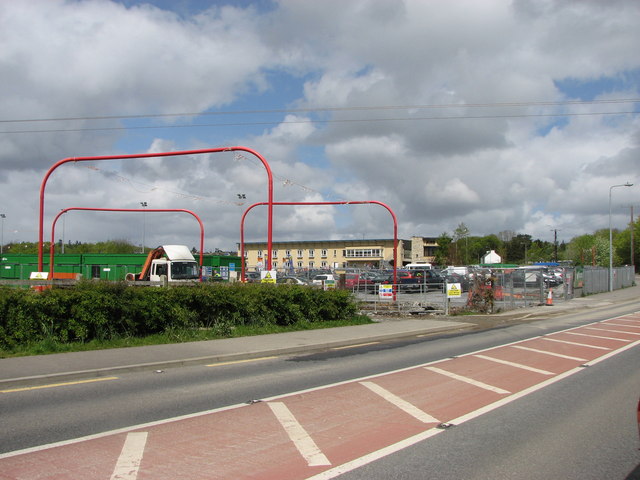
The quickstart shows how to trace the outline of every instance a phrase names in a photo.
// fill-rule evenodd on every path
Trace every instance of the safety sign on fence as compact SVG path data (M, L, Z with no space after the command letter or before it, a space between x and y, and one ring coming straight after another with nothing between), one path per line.
M379 298L382 300L393 300L393 285L387 284L389 285L381 284L379 286Z
M269 271L261 271L261 283L276 283L277 273L274 269Z
M461 284L459 283L447 283L447 298L452 298L461 297L462 293Z

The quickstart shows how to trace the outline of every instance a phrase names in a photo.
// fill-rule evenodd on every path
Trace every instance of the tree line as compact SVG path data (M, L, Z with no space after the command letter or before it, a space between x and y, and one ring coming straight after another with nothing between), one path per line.
M125 240L110 240L108 241L93 243L85 243L77 241L74 242L70 241L64 244L64 249L61 241L56 244L56 254L64 253L67 254L83 254L94 253L117 254L124 254L141 253L141 247L132 244ZM5 245L3 249L4 253L38 254L38 242L21 242L19 243L12 243ZM49 252L50 246L50 242L44 242L44 251ZM149 248L145 248L145 252L149 250Z
M501 256L503 262L523 265L540 262L569 261L576 265L609 266L609 229L602 229L593 233L575 237L568 242L554 242L537 239L533 239L531 235L505 231L484 236L473 236L463 222L451 234L444 232L438 237L435 258L436 265L469 265L481 263L481 259L488 251L493 250ZM634 246L640 236L640 218L631 227L623 230L613 229L613 262L615 266L640 263L640 252ZM77 241L64 244L64 253L73 254L98 253L119 254L140 253L140 247L125 240L110 240L105 242L85 243ZM38 246L37 242L21 242L4 245L3 252L10 253L37 254ZM60 241L56 246L56 253L62 253L62 245ZM45 252L49 251L50 243L45 241Z
M481 263L481 259L488 251L493 250L501 256L503 263L509 263L523 265L541 262L571 262L575 265L588 266L609 266L609 229L598 230L593 233L575 237L568 242L556 242L534 239L529 234L518 234L507 231L484 236L472 236L469 229L462 222L451 235L445 232L438 236L435 263L439 265L469 265ZM634 245L640 237L640 218L623 231L616 229L612 230L612 249L614 266L638 264L640 260L640 254Z

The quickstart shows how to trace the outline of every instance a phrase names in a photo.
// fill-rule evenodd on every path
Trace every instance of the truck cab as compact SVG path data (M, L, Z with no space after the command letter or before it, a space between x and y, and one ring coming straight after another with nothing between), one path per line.
M170 282L179 282L196 281L200 279L200 267L187 247L183 245L163 245L149 252L147 259L139 274L127 274L127 280L132 281L147 281L158 282L165 278Z
M194 261L175 261L163 259L159 259L157 260L153 260L150 275L150 281L160 281L162 276L166 276L167 280L172 282L179 281L191 281L198 280L200 276L198 264Z

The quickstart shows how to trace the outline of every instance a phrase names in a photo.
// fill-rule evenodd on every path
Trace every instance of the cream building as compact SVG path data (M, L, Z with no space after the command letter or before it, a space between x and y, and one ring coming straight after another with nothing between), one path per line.
M283 271L289 270L320 269L326 269L337 270L346 268L367 269L379 269L390 268L393 264L393 239L335 240L288 241L272 243L272 269ZM418 261L433 262L436 247L435 238L413 237L411 240L398 239L397 258L399 266ZM244 246L245 264L247 271L260 270L266 267L267 242L246 242ZM242 254L238 243L238 255Z

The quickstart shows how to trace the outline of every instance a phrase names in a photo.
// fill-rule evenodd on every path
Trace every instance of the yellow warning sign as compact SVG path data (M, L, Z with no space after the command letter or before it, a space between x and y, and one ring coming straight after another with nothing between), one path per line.
M271 270L273 271L265 271L261 272L261 282L264 283L276 283L276 271Z
M30 277L31 280L47 280L49 276L49 272L31 272Z
M462 293L461 288L461 284L459 283L453 283L449 284L448 282L447 287L447 296L448 298L457 297L461 297Z

